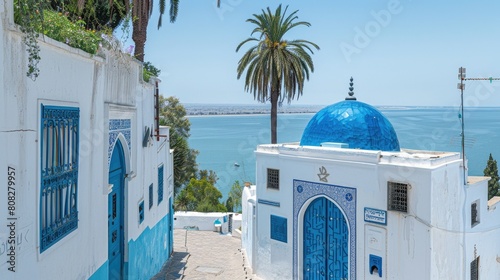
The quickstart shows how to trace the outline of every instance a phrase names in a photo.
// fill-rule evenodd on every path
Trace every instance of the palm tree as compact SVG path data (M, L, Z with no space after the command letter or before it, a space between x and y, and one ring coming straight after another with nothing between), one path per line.
M133 0L133 10L132 8L133 25L132 38L135 44L135 50L134 55L139 61L144 62L144 52L145 44L147 37L147 28L149 20L153 10L153 0ZM170 0L170 9L169 14L171 23L175 22L178 12L179 0ZM159 0L159 9L160 14L157 27L159 29L162 24L162 17L165 12L166 3L165 0Z
M304 79L309 79L309 73L315 71L312 59L309 53L313 54L313 48L319 50L319 46L312 42L305 40L296 40L288 41L282 38L288 31L297 26L310 26L310 22L294 21L299 18L296 14L298 10L286 16L288 5L283 12L280 4L273 15L269 7L260 14L256 14L246 21L256 25L251 34L258 33L258 38L250 37L239 44L236 49L236 53L246 42L257 42L257 45L251 46L238 63L237 74L238 80L246 69L245 90L253 93L255 99L262 103L270 99L271 105L271 143L277 143L277 105L286 99L289 103L295 98L303 94Z
M134 55L139 61L144 62L144 54L145 45L147 37L147 28L149 20L153 10L153 0L133 0L133 10L132 8L133 25L132 38L135 44L135 48ZM179 4L180 0L170 0L170 4L169 17L171 23L175 22L178 14ZM159 0L159 10L160 14L157 26L158 30L162 25L162 17L165 12L166 4L166 0ZM220 7L220 0L217 0L217 6Z

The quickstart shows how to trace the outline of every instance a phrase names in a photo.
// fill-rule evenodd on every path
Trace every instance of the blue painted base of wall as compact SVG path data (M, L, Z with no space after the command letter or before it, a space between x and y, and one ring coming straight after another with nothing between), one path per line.
M108 278L109 264L107 260L89 279L90 280L107 280Z
M169 240L169 215L166 215L163 219L158 222L154 228L146 228L140 236L135 241L133 240L129 241L128 245L129 251L129 261L125 265L128 269L128 279L149 279L160 271L163 265L169 259L170 246L172 246L171 240Z

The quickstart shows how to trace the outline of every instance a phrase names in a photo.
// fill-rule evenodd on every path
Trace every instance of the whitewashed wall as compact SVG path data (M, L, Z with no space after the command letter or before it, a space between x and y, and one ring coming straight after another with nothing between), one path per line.
M465 257L463 266L465 266L466 275L470 275L470 264L475 257L480 257L480 262L479 275L480 279L496 279L500 273L500 243L498 239L500 235L500 209L498 209L499 197L491 198L498 203L493 204L487 200L487 192L488 188L486 180L476 177L468 179L471 183L466 186L465 207L465 227L466 235L465 240L467 245L463 253ZM479 219L480 223L473 227L471 225L471 214L470 205L474 202L478 202Z
M172 245L167 232L156 234L155 229L160 222L164 228L166 214L170 213L169 199L173 194L172 152L169 147L168 137L153 141L151 146L143 149L142 144L144 126L153 126L153 101L154 85L143 82L141 64L126 55L103 50L104 57L91 55L48 38L41 37L39 42L41 50L40 75L35 82L26 77L27 57L21 34L12 21L12 0L0 1L0 58L2 65L0 72L1 91L0 98L0 168L0 198L7 195L7 175L5 171L10 166L16 168L16 236L18 243L16 250L16 272L8 271L6 248L8 239L7 224L7 203L5 199L0 200L0 279L87 279L107 263L108 255L108 138L109 120L115 118L128 118L132 121L130 154L125 146L127 172L130 176L125 182L125 244L125 259L129 267L140 265L130 258L129 246L135 242L143 241L145 234L155 234L162 245L152 249L152 256ZM75 106L80 108L80 145L78 193L78 205L79 217L78 228L42 253L39 248L40 232L39 228L40 172L39 160L40 104L50 105ZM148 205L147 191L150 183L154 184L154 206L147 210L143 224L138 223L138 201L143 198ZM165 167L165 187L163 203L157 204L157 168L162 162ZM162 134L168 134L168 128L162 128ZM151 275L151 266L143 268ZM129 279L142 278L137 275L130 275Z
M206 213L204 212L182 211L177 211L174 215L174 228L179 229L184 229L192 227L199 229L197 230L212 231L216 230L214 223L217 219L221 222L222 226L222 232L227 234L228 228L229 214L233 214L233 225L232 223L233 230L238 229L241 225L241 218L239 213L233 213L211 212ZM223 221L225 216L226 222Z
M242 197L242 213L241 236L242 248L244 253L246 254L247 266L254 267L255 262L254 260L255 254L253 254L254 241L255 229L254 225L255 217L253 210L256 207L255 202L255 198L256 185L251 185L253 186L243 188Z
M293 278L293 269L302 270L301 258L293 265L293 202L293 179L320 183L318 175L320 167L325 167L329 174L327 184L356 188L356 279L470 279L470 263L474 257L474 252L481 256L480 278L494 279L500 272L497 260L500 243L495 241L500 235L499 211L487 206L487 179L476 179L477 183L463 186L461 161L457 153L439 153L420 151L406 151L399 153L391 153L342 149L309 148L292 145L264 145L258 147L256 154L257 162L257 190L256 194L257 206L256 238L253 242L256 262L252 264L253 272L264 279ZM387 210L387 185L388 181L410 184L408 213L387 212L387 226L364 222L364 207ZM288 242L284 243L270 238L270 214L287 218ZM368 257L370 253L383 256L383 276L379 277L368 273ZM481 200L480 211L481 224L471 229L466 226L470 219L470 204L477 199ZM280 169L280 190L266 189L267 168ZM386 245L378 252L375 247L367 245L373 237ZM278 207L258 202L260 200L280 203ZM298 235L303 227L300 217L298 223ZM297 244L299 255L302 250L302 241ZM245 248L253 247L244 243Z

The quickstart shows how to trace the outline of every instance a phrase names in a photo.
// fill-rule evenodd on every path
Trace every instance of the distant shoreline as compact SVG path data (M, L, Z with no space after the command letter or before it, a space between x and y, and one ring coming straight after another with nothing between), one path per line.
M259 105L203 105L191 105L185 105L186 115L190 117L223 116L245 116L270 114L270 107ZM291 106L286 106L278 108L278 115L303 114L314 114L327 106L321 105L293 105ZM447 109L456 110L460 107L450 106L373 106L379 110L384 111L390 110L392 111L399 110L440 110ZM465 110L484 109L482 110L493 109L499 109L500 107L466 107Z
M270 114L270 108L266 106L239 105L204 105L190 106L185 106L187 115L192 116L203 116L236 115L255 115ZM325 106L288 106L278 108L278 114L299 114L316 113Z
M243 116L241 117L248 116L256 116L269 115L269 112L264 112L260 113L229 113L209 114L186 114L186 116L191 118L202 117L219 117L232 116L236 117ZM278 115L295 115L310 114L314 114L317 112L278 112Z

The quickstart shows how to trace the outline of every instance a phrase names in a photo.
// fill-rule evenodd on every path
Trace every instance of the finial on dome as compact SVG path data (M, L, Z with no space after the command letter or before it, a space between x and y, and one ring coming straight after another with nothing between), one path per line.
M353 89L354 91L353 82L353 77L350 78L349 89L349 93L348 91L349 96L344 99L347 100L357 100L356 97L352 96L354 95Z

